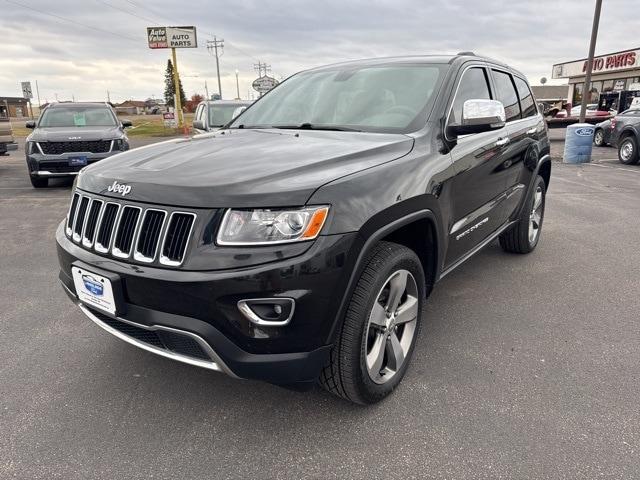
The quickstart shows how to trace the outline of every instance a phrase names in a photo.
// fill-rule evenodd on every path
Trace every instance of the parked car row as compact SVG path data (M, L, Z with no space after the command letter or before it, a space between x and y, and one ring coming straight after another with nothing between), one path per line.
M47 186L50 178L75 176L84 167L129 149L129 141L125 130L133 125L129 120L119 120L114 109L109 103L62 102L49 104L36 121L29 121L24 125L33 131L27 138L25 144L26 161L30 180L34 188L43 188ZM251 102L235 101L206 101L199 104L193 125L196 133L208 132L220 128L228 123L246 108ZM15 146L8 117L0 110L0 155Z

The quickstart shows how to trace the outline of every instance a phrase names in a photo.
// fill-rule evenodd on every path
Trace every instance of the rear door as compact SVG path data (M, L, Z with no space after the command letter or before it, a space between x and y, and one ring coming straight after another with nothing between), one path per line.
M508 132L506 128L492 131L459 136L451 154L456 174L452 180L452 223L449 227L449 244L445 266L451 266L464 256L502 225L507 217L504 210L504 194L506 187L505 164L511 163L510 156ZM463 105L466 100L475 99L497 99L492 89L488 69L483 65L473 65L464 69L458 80L448 119L448 124L455 123L461 119Z
M510 105L504 105L508 111L506 127L509 135L509 147L512 153L510 160L504 164L507 196L505 203L506 212L509 217L517 210L530 182L531 176L541 155L539 147L541 140L547 136L547 132L544 119L537 109L532 93L526 81L522 78L507 71L493 68L491 73L498 96Z

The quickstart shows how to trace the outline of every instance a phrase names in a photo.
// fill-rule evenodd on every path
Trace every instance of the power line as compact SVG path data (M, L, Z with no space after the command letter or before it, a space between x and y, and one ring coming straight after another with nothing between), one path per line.
M132 41L139 43L139 39L122 34L92 26L55 14L43 11L35 8L28 5L23 4L14 0L4 0L7 2L38 13L55 18L73 24L86 28L119 37Z
M95 0L98 2L114 9L128 14L143 20L146 22L156 23L156 20L151 19L147 17L142 16L129 11L115 5L109 3L103 0Z

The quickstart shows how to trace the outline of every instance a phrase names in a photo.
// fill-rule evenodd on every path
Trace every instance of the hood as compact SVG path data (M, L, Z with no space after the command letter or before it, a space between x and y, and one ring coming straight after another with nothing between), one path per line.
M101 127L98 126L94 127L48 127L38 128L29 136L28 141L35 141L39 142L52 141L62 142L63 141L85 141L108 140L117 139L123 137L123 132L119 126L107 126Z
M414 139L402 134L390 134L324 131L299 131L268 129L261 130L226 130L196 137L172 140L124 152L87 167L78 178L78 187L89 192L122 198L118 193L108 192L106 188L116 182L129 186L127 200L196 208L241 207L271 207L304 205L317 188L338 178L402 157L411 151Z

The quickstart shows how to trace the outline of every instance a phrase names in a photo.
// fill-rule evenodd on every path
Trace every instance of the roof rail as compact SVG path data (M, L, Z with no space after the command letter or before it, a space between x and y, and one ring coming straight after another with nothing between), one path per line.
M462 56L478 56L472 51L462 51L457 54L457 55Z

